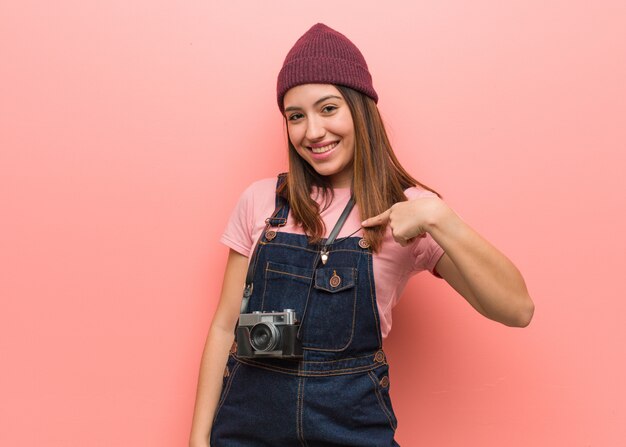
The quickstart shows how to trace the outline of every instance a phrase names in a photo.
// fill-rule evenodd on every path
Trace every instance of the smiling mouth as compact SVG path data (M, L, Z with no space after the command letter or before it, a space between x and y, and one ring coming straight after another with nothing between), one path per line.
M309 150L316 154L321 154L329 151L336 147L339 143L338 141L334 142L322 147L308 147Z

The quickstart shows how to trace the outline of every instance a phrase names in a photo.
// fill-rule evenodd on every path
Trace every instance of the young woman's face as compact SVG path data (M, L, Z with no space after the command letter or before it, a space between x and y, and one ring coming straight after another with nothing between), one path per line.
M329 84L304 84L289 89L284 97L284 107L289 138L299 155L307 162L321 175L328 176L333 187L349 187L351 183L355 141L353 120L348 105L337 88Z

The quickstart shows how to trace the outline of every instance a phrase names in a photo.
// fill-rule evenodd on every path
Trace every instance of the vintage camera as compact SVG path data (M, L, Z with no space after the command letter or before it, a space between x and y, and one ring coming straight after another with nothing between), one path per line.
M303 358L302 345L297 335L300 325L294 309L285 309L281 312L264 312L258 311L240 314L238 326L236 330L237 356L243 358Z

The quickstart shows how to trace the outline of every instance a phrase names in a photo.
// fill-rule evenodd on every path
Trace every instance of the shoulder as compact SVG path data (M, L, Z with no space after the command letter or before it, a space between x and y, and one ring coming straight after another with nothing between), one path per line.
M274 177L269 177L252 182L241 193L239 201L252 204L257 203L261 203L268 200L273 200L276 188L276 183L277 179Z
M263 194L268 192L275 193L277 178L275 177L269 177L263 179L257 180L248 185L244 191L246 193L254 195L259 194Z
M227 226L226 235L233 241L247 240L255 227L258 223L266 218L274 208L274 202L276 182L276 178L264 178L250 183L241 193L237 202L231 213L231 217ZM245 250L241 253L248 253Z
M415 185L414 187L410 187L404 190L404 192L408 200L411 200L419 198L428 197L437 197L437 195L433 192Z

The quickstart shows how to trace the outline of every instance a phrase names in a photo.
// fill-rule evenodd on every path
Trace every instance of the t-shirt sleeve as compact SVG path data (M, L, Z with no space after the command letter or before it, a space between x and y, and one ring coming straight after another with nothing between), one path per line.
M423 238L417 238L413 247L413 256L414 262L412 272L417 273L421 271L427 270L437 277L441 278L435 268L438 261L444 253L444 251L429 233ZM424 197L436 197L436 194L430 191L416 188L412 188L405 192L409 200L412 200Z
M435 268L438 261L444 253L444 251L428 233L425 237L419 238L415 244L414 251L414 256L415 262L412 270L417 273L424 270L428 270L434 275L441 278Z
M254 184L248 187L241 195L228 220L225 230L220 238L220 242L233 249L244 256L250 256L253 245L252 235L254 218Z

